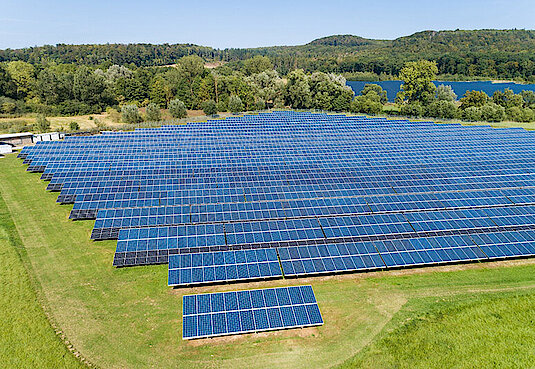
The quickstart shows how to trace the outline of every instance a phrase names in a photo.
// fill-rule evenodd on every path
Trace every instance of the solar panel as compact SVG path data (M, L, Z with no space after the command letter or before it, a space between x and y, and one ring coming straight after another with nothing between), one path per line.
M183 254L171 255L169 261L168 286L182 286L196 284L223 282L279 277L283 277L282 276L276 249L260 249L258 250L248 250Z
M183 296L183 339L190 339L275 330L323 325L323 320L311 286L295 286L266 289L248 290Z
M481 260L533 255L531 236L535 230L535 135L524 130L450 124L303 112L279 111L124 132L110 132L88 137L67 137L64 141L41 142L19 153L29 171L42 172L50 191L60 191L57 202L74 204L70 216L73 220L96 219L91 238L95 240L118 239L113 264L118 267L172 262L181 265L188 258L215 259L215 255L250 252L270 254L274 266L277 252L285 275L291 276ZM266 269L245 258L247 262L195 266L170 268L170 283L180 285L222 281L280 275L280 268Z

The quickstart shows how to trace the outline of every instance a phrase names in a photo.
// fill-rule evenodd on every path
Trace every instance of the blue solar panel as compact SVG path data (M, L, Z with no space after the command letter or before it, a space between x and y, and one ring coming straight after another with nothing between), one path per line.
M257 250L249 250L185 254L171 255L169 259L168 285L175 286L220 282L278 277L282 277L276 249L259 249Z
M311 286L295 286L266 289L250 290L183 296L183 339L189 339L274 330L322 325L323 321L318 305Z
M43 172L42 178L50 181L49 190L60 191L58 202L74 203L70 219L96 219L91 239L118 239L113 265L123 266L165 263L179 255L266 249L279 250L285 273L291 275L359 270L532 255L530 235L535 229L535 134L520 129L501 129L374 118L286 111L266 113L124 132L109 132L89 137L68 137L62 142L42 142L19 153L30 171ZM231 280L238 264L228 267L207 265L201 272L181 270L173 280L181 283ZM263 274L255 269L247 269L249 277ZM497 234L515 235L516 242Z

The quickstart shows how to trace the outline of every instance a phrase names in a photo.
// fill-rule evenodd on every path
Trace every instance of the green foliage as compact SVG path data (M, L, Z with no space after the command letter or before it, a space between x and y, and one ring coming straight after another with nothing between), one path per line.
M231 96L229 100L228 107L229 111L235 114L243 111L243 104L239 96Z
M142 118L139 112L137 105L132 104L130 105L126 105L121 108L121 113L123 122L132 124L134 123L138 123L142 122Z
M535 112L530 108L523 108L516 106L514 106L506 110L506 114L508 119L513 121L520 122L530 122L535 121Z
M457 97L451 86L447 85L439 84L441 85L437 86L436 93L436 99L439 101L445 101L452 102L456 101Z
M260 73L269 70L273 70L273 65L268 57L258 55L244 61L244 71L246 75L251 75Z
M78 131L80 129L79 124L75 121L71 121L69 126L71 131Z
M181 101L177 99L175 99L170 101L169 106L169 112L173 118L183 118L187 117L187 112L185 104Z
M437 99L425 107L424 111L426 116L431 117L447 119L453 119L458 117L458 109L454 101L448 100L439 100Z
M217 111L220 112L224 112L228 111L228 102L224 100L220 100L216 105L217 105Z
M499 122L504 120L505 118L505 109L501 106L494 103L488 103L486 104L480 108L481 112L481 117L484 121L493 122Z
M149 96L151 101L152 101L162 108L166 108L169 101L171 97L171 89L164 80L162 76L158 76L151 85Z
M420 61L406 63L399 73L399 77L403 82L401 87L403 91L403 96L407 101L409 103L417 102L426 103L435 95L436 87L432 82L436 77L438 70L436 62L424 60L418 60Z
M153 103L151 103L147 105L146 110L146 120L154 122L162 120L161 119L161 114L160 107Z
M264 110L266 108L266 104L264 100L260 98L254 103L255 110Z
M372 88L362 91L367 93L362 94L354 98L353 102L351 104L350 111L357 113L362 113L374 115L379 113L383 110L382 95L379 95L377 89L370 89Z
M424 114L424 109L421 103L417 102L412 102L414 103L407 103L402 105L400 109L400 111L401 115L411 117L420 117Z
M481 109L478 107L474 106L470 106L462 110L462 115L461 115L463 120L475 122L481 120Z
M371 92L375 92L380 98L380 102L381 104L385 104L388 100L387 93L380 85L374 84L366 84L360 93L360 94L364 96Z
M298 69L289 73L287 77L288 81L285 87L284 96L285 104L293 108L298 109L310 108L312 98L310 88L307 77L305 73L302 69Z
M26 62L20 60L12 61L7 64L7 72L14 84L16 89L16 98L22 99L32 97L32 89L35 82L35 69L33 65Z
M464 110L470 107L474 107L479 108L486 104L489 100L489 96L485 92L472 90L474 91L467 91L464 95L460 100L461 104L460 109Z
M207 115L213 115L217 114L217 106L214 100L209 100L204 102L203 101L202 106L203 112Z
M519 94L515 94L511 89L507 88L502 91L495 91L492 97L492 102L503 107L506 109L514 107L519 107L519 108L523 107L524 103L523 97Z
M39 132L46 132L50 130L50 122L47 120L45 115L43 114L39 114L36 118L35 125L35 129Z

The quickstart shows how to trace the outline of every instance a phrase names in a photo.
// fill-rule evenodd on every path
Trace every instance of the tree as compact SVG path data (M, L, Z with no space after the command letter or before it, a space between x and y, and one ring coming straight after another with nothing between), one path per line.
M523 97L519 94L515 94L511 89L507 88L503 91L495 91L492 97L492 101L496 104L501 106L506 109L514 107L519 107L519 108L523 107L524 103Z
M462 113L462 119L468 121L480 121L481 119L481 108L473 106L471 106L461 111L463 112Z
M78 131L80 129L79 124L75 121L71 121L70 124L70 130L74 132L74 131Z
M237 96L234 95L230 97L228 105L228 109L234 114L238 113L243 111L243 104L241 99Z
M205 70L203 59L196 55L190 55L181 58L177 63L177 67L180 77L184 79L189 89L190 94L191 98L194 98L194 85L195 79L201 77Z
M414 102L412 103L403 104L400 109L400 113L404 116L415 117L421 117L423 114L424 110L420 102Z
M501 106L494 103L487 103L480 108L481 113L481 117L484 121L495 122L503 121L505 118L505 109Z
M380 85L374 84L365 84L364 88L361 90L360 94L364 96L365 95L366 95L370 92L375 92L380 98L380 102L381 104L385 104L388 100L387 95L387 91L383 90L383 89Z
M74 75L73 86L73 92L75 99L93 106L97 105L98 106L103 105L110 101L110 97L106 93L107 85L104 77L95 73L85 66L79 67Z
M187 112L185 104L181 101L177 99L175 99L170 101L169 106L169 112L173 118L178 118L178 119L187 117Z
M416 102L427 103L435 94L436 87L432 82L436 77L438 70L436 62L424 60L406 63L399 73L399 78L403 81L402 88L404 98L409 103Z
M138 123L142 122L142 118L139 112L137 105L131 104L133 105L127 105L123 106L121 110L122 118L123 122L130 123Z
M521 96L523 97L524 105L524 107L535 107L535 92L530 90L525 90L521 92Z
M18 60L19 61L12 61L7 64L7 71L11 79L14 83L16 88L16 92L17 98L22 99L29 97L32 97L32 92L33 86L35 82L35 71L34 66L26 62Z
M262 98L258 98L255 103L255 110L264 110L266 108L266 104L264 100Z
M45 115L43 114L39 114L36 118L35 129L39 132L47 132L49 129L50 131L50 122L47 120Z
M298 69L289 73L287 77L288 81L285 88L284 95L285 104L297 109L308 108L311 106L311 102L312 98L308 78L302 69Z
M203 112L207 115L215 115L217 112L217 106L214 100L209 100L204 102L203 101L202 106Z
M446 100L439 100L437 99L425 107L425 115L430 117L450 119L455 119L458 115L458 110L456 105L454 101Z
M508 119L518 122L531 122L535 120L535 116L533 110L529 108L522 108L515 106L514 106L506 110Z
M269 70L273 70L273 65L268 57L258 55L244 61L244 70L247 75L251 75L263 72Z
M5 96L11 98L17 98L17 88L15 84L11 78L8 72L4 66L0 64L0 96Z
M489 96L485 93L480 91L471 90L473 91L467 91L464 95L464 97L460 99L461 104L460 108L463 110L471 107L475 107L479 108L486 104L489 100Z
M381 112L383 108L383 104L381 102L381 96L378 95L376 91L370 90L367 94L363 95L356 96L352 102L350 108L351 111L357 113L371 114L373 115L377 114Z
M451 86L442 84L437 87L436 92L436 99L439 101L447 101L452 102L456 101L457 97Z
M149 94L150 100L157 104L162 108L168 107L166 106L171 97L171 90L165 81L161 76L156 77L151 85Z
M161 120L161 114L160 107L153 103L151 103L147 105L146 110L146 120L155 122Z

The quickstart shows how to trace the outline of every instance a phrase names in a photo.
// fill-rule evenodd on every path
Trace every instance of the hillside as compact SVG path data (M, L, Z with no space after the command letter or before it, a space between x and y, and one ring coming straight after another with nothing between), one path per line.
M404 62L419 59L428 59L437 61L440 74L531 80L535 74L535 30L456 30L454 31L425 31L392 40L375 40L352 35L335 35L314 40L304 45L290 46L279 46L243 49L218 49L188 44L116 44L94 45L68 45L44 46L13 50L0 50L0 61L24 60L34 64L42 64L50 62L92 65L131 64L137 66L161 66L175 63L182 56L196 54L210 61L215 60L236 63L256 55L265 55L270 57L278 71L284 74L295 68L302 68L308 71L320 71L342 73L369 72L377 74L397 75Z

